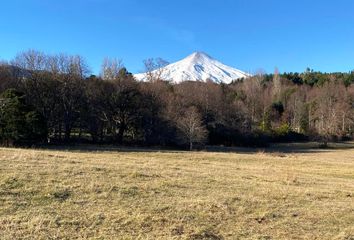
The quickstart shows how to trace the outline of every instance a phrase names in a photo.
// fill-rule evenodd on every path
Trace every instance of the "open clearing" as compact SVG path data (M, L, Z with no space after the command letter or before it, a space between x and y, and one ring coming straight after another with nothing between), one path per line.
M72 150L29 150L0 148L0 239L341 239L350 240L354 239L354 149L324 150L267 153L261 152L241 152L237 153L213 152L146 151L142 150L134 151L127 149Z

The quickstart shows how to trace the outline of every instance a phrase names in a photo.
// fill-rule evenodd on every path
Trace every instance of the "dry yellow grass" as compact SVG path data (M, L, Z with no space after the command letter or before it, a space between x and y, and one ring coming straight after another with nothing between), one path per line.
M354 149L348 149L302 153L235 153L185 152L103 151L76 151L0 149L0 239L347 239L354 239Z

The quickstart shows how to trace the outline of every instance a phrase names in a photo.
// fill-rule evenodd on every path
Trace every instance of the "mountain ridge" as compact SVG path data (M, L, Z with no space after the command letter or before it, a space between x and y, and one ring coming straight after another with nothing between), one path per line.
M178 83L185 81L205 81L208 79L214 82L219 83L230 83L235 80L243 78L247 78L251 76L250 74L224 64L215 59L204 52L194 52L185 58L181 60L154 71L151 72L153 73L158 71L162 73L162 79ZM134 74L134 77L138 80L142 81L146 81L146 73Z

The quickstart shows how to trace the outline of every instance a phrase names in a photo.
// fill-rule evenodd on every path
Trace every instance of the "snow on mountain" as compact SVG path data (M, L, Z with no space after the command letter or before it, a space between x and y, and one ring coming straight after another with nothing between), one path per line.
M227 66L216 60L211 57L205 53L201 52L194 52L194 53L183 59L175 63L170 64L163 68L155 71L157 74L157 71L162 72L162 79L171 81L175 83L179 83L183 81L205 81L209 79L217 83L230 83L234 80L251 76L250 74L244 72L234 68ZM135 74L134 76L137 80L144 81L146 80L146 73L141 73L139 74Z

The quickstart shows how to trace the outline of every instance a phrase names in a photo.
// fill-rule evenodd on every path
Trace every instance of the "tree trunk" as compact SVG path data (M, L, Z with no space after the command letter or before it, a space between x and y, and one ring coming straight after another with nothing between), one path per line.
M102 127L100 133L100 142L103 143L104 139L104 134L105 136L104 131L104 127Z
M194 142L190 141L189 148L190 152L191 151L193 150L193 143Z
M68 142L69 142L71 133L71 126L69 124L65 124L65 131L64 129L65 133L65 141Z
M123 142L123 138L124 134L126 128L124 124L123 124L119 127L118 132L116 138L117 142L120 144L124 143Z
M59 136L59 141L63 140L62 139L62 125L60 122L59 127L59 134L58 132Z
M79 126L79 131L78 138L81 139L82 135L82 125L81 120Z

